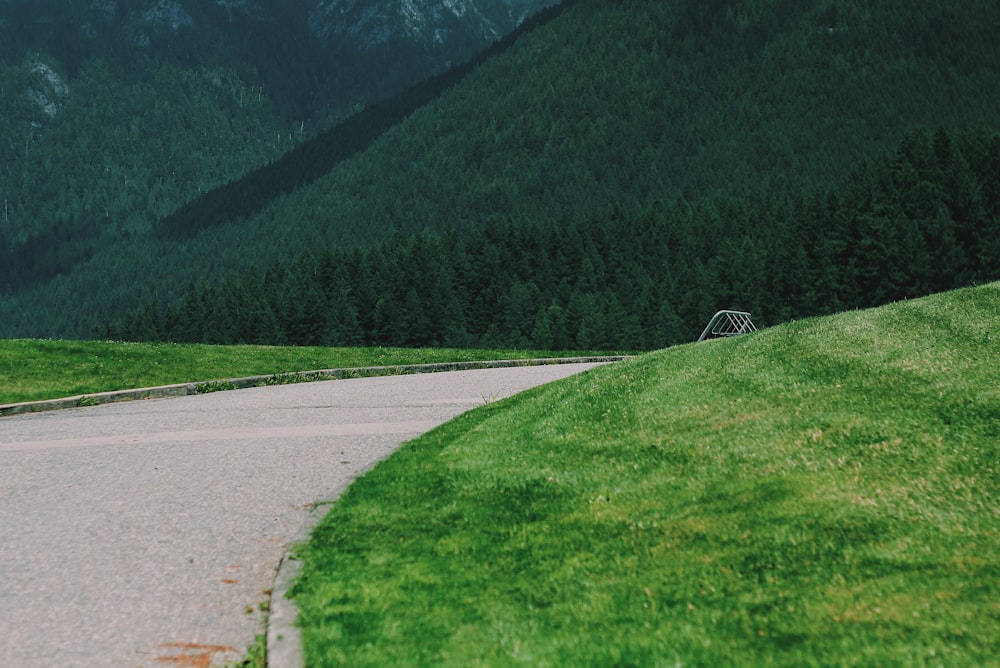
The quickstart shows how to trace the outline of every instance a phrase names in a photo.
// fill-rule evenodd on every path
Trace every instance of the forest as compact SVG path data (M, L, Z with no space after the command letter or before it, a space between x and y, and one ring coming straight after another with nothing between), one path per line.
M322 16L309 14L319 1L256 0L252 3L139 0L9 1L0 4L0 213L0 296L15 294L67 274L116 245L134 256L133 241L153 233L155 224L224 187L245 180L251 189L256 185L248 176L284 157L286 165L310 162L288 152L366 107L391 99L401 90L467 60L491 43L453 16L445 37L431 45L399 35L382 35L392 43L374 51L323 35ZM515 27L497 19L503 4L481 3L503 31ZM312 162L306 173L329 168L329 162ZM313 154L330 144L322 139L311 143ZM523 7L542 6L551 0L526 0ZM375 125L362 122L370 135ZM262 194L281 194L281 187Z
M997 227L994 184L1000 52L990 26L1000 25L1000 4L981 0L956 5L934 0L869 3L858 0L568 1L528 26L469 68L365 108L339 126L301 142L284 159L268 158L244 180L229 181L116 237L43 247L43 252L23 255L26 242L11 242L7 258L34 257L34 266L9 274L0 290L0 336L117 337L291 342L564 344L639 349L689 340L718 307L744 307L765 323L912 296L948 285L988 279L996 258L989 232ZM947 140L961 159L962 184L942 183L924 149Z
M399 236L366 250L306 252L290 264L275 263L265 271L225 280L219 286L200 283L171 305L151 303L97 332L103 339L291 345L492 346L549 349L647 350L691 341L717 307L750 310L759 324L773 325L787 320L876 305L1000 278L1000 133L970 128L953 135L940 128L909 133L893 152L862 164L836 186L805 192L727 195L694 205L683 202L657 203L647 209L542 223L507 221L469 230Z

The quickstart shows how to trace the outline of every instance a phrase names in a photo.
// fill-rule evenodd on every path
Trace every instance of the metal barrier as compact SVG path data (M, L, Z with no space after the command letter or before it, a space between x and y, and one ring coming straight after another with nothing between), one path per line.
M698 341L703 341L707 338L738 336L758 331L751 319L751 314L746 312L727 310L721 310L712 317Z

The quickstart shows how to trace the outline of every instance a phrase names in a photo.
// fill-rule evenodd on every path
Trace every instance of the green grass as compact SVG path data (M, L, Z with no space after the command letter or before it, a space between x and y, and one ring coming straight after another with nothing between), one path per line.
M266 634L259 634L250 645L247 649L246 654L239 660L227 663L224 668L267 668L266 645Z
M49 399L117 390L134 389L169 384L324 369L490 360L572 355L581 353L498 350L365 348L326 348L157 344L139 344L103 342L33 340L0 340L0 404Z
M1000 283L872 310L794 323L741 338L683 346L610 366L479 408L409 444L350 487L300 551L305 569L295 588L308 666L442 665L447 666L1000 666Z

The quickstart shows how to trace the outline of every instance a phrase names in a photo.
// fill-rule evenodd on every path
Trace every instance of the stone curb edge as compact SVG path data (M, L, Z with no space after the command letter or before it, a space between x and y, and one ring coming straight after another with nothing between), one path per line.
M332 491L330 498L314 506L305 522L300 526L296 534L286 547L285 552L276 570L269 600L265 634L265 667L270 668L304 668L305 664L301 641L301 633L296 623L298 609L293 599L288 594L300 574L303 563L295 556L294 548L309 541L312 531L321 521L329 508L347 489L353 482L373 468L377 461Z
M183 396L221 390L241 389L294 382L304 382L350 378L509 367L555 364L613 362L625 360L629 356L594 356L588 357L550 358L442 363L378 366L319 370L185 383L162 386L79 395L57 399L0 405L0 417L91 406L126 401Z

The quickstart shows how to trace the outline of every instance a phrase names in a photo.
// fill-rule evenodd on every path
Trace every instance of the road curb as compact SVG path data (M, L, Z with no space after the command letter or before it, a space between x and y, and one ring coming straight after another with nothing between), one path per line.
M603 363L621 361L629 356L593 356L586 357L526 359L380 366L330 369L225 379L78 395L57 399L0 405L0 417L85 407L118 402L184 396L223 390L243 389L270 385L351 378L510 367L578 363Z
M298 608L289 594L302 569L303 562L294 555L294 547L308 542L315 527L320 523L332 504L346 491L351 484L374 467L376 463L357 473L352 479L334 489L329 498L313 507L306 521L302 523L293 539L289 543L276 571L269 602L266 629L266 647L265 664L267 668L302 668L306 665L302 647L300 630L295 623L298 615Z

